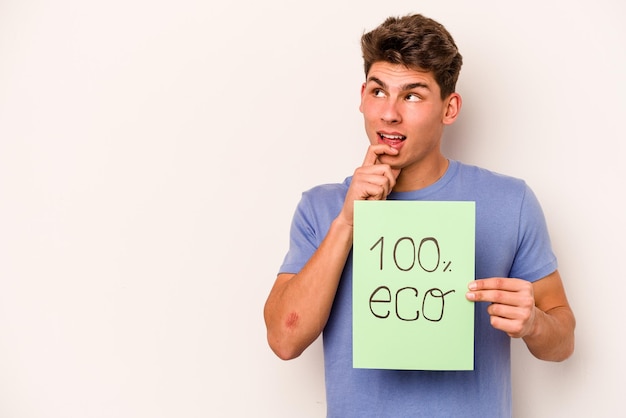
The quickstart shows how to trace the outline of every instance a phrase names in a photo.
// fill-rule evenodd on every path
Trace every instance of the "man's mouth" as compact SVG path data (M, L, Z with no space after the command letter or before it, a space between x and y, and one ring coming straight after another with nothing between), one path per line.
M406 136L398 134L389 134L378 132L379 140L381 142L390 145L388 146L396 147L403 142L406 138Z

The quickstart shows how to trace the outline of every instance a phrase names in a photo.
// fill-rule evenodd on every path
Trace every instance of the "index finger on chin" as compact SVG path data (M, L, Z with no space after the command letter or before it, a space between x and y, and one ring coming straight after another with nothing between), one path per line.
M384 144L377 144L375 145L370 145L366 153L365 160L364 158L363 166L369 166L374 165L378 163L378 159L380 155L391 154L396 154L398 151ZM395 153L392 151L396 151Z

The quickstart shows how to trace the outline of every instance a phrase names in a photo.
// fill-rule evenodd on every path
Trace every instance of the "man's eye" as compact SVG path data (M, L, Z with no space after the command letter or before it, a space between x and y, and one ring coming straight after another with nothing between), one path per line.
M418 95L414 94L411 93L406 96L406 100L412 102L417 102L421 100L421 99Z
M374 89L373 91L373 95L376 97L384 97L384 91L381 89Z

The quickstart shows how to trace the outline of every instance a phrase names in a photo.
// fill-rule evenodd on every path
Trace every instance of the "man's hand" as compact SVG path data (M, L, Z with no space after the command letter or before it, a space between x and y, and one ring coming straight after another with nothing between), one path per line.
M379 156L384 155L397 155L399 151L386 144L375 144L368 147L362 166L356 169L353 175L351 183L345 199L343 208L339 218L347 224L353 225L353 206L355 200L385 200L396 184L396 179L401 171L397 169L392 169L389 165L380 163Z
M491 318L491 324L494 328L504 331L512 338L522 338L532 333L534 329L536 312L533 284L522 279L508 278L488 278L470 282L466 296L468 300L476 302L490 302L487 311Z

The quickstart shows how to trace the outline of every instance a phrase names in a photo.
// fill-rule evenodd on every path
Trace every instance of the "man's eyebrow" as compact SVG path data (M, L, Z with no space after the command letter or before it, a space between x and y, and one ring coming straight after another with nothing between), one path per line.
M410 90L415 89L423 89L430 90L430 88L428 84L420 82L415 82L417 83L410 83L405 85L401 87L402 91Z
M388 86L381 80L376 77L372 76L369 76L367 82L370 83L368 82L373 82L377 84L384 89L387 89Z
M428 84L421 82L417 82L415 83L410 83L400 86L400 91L405 91L415 89L422 89L431 90ZM388 89L388 85L384 82L378 78L373 76L369 76L367 82L373 82L377 84L381 87L386 90Z

